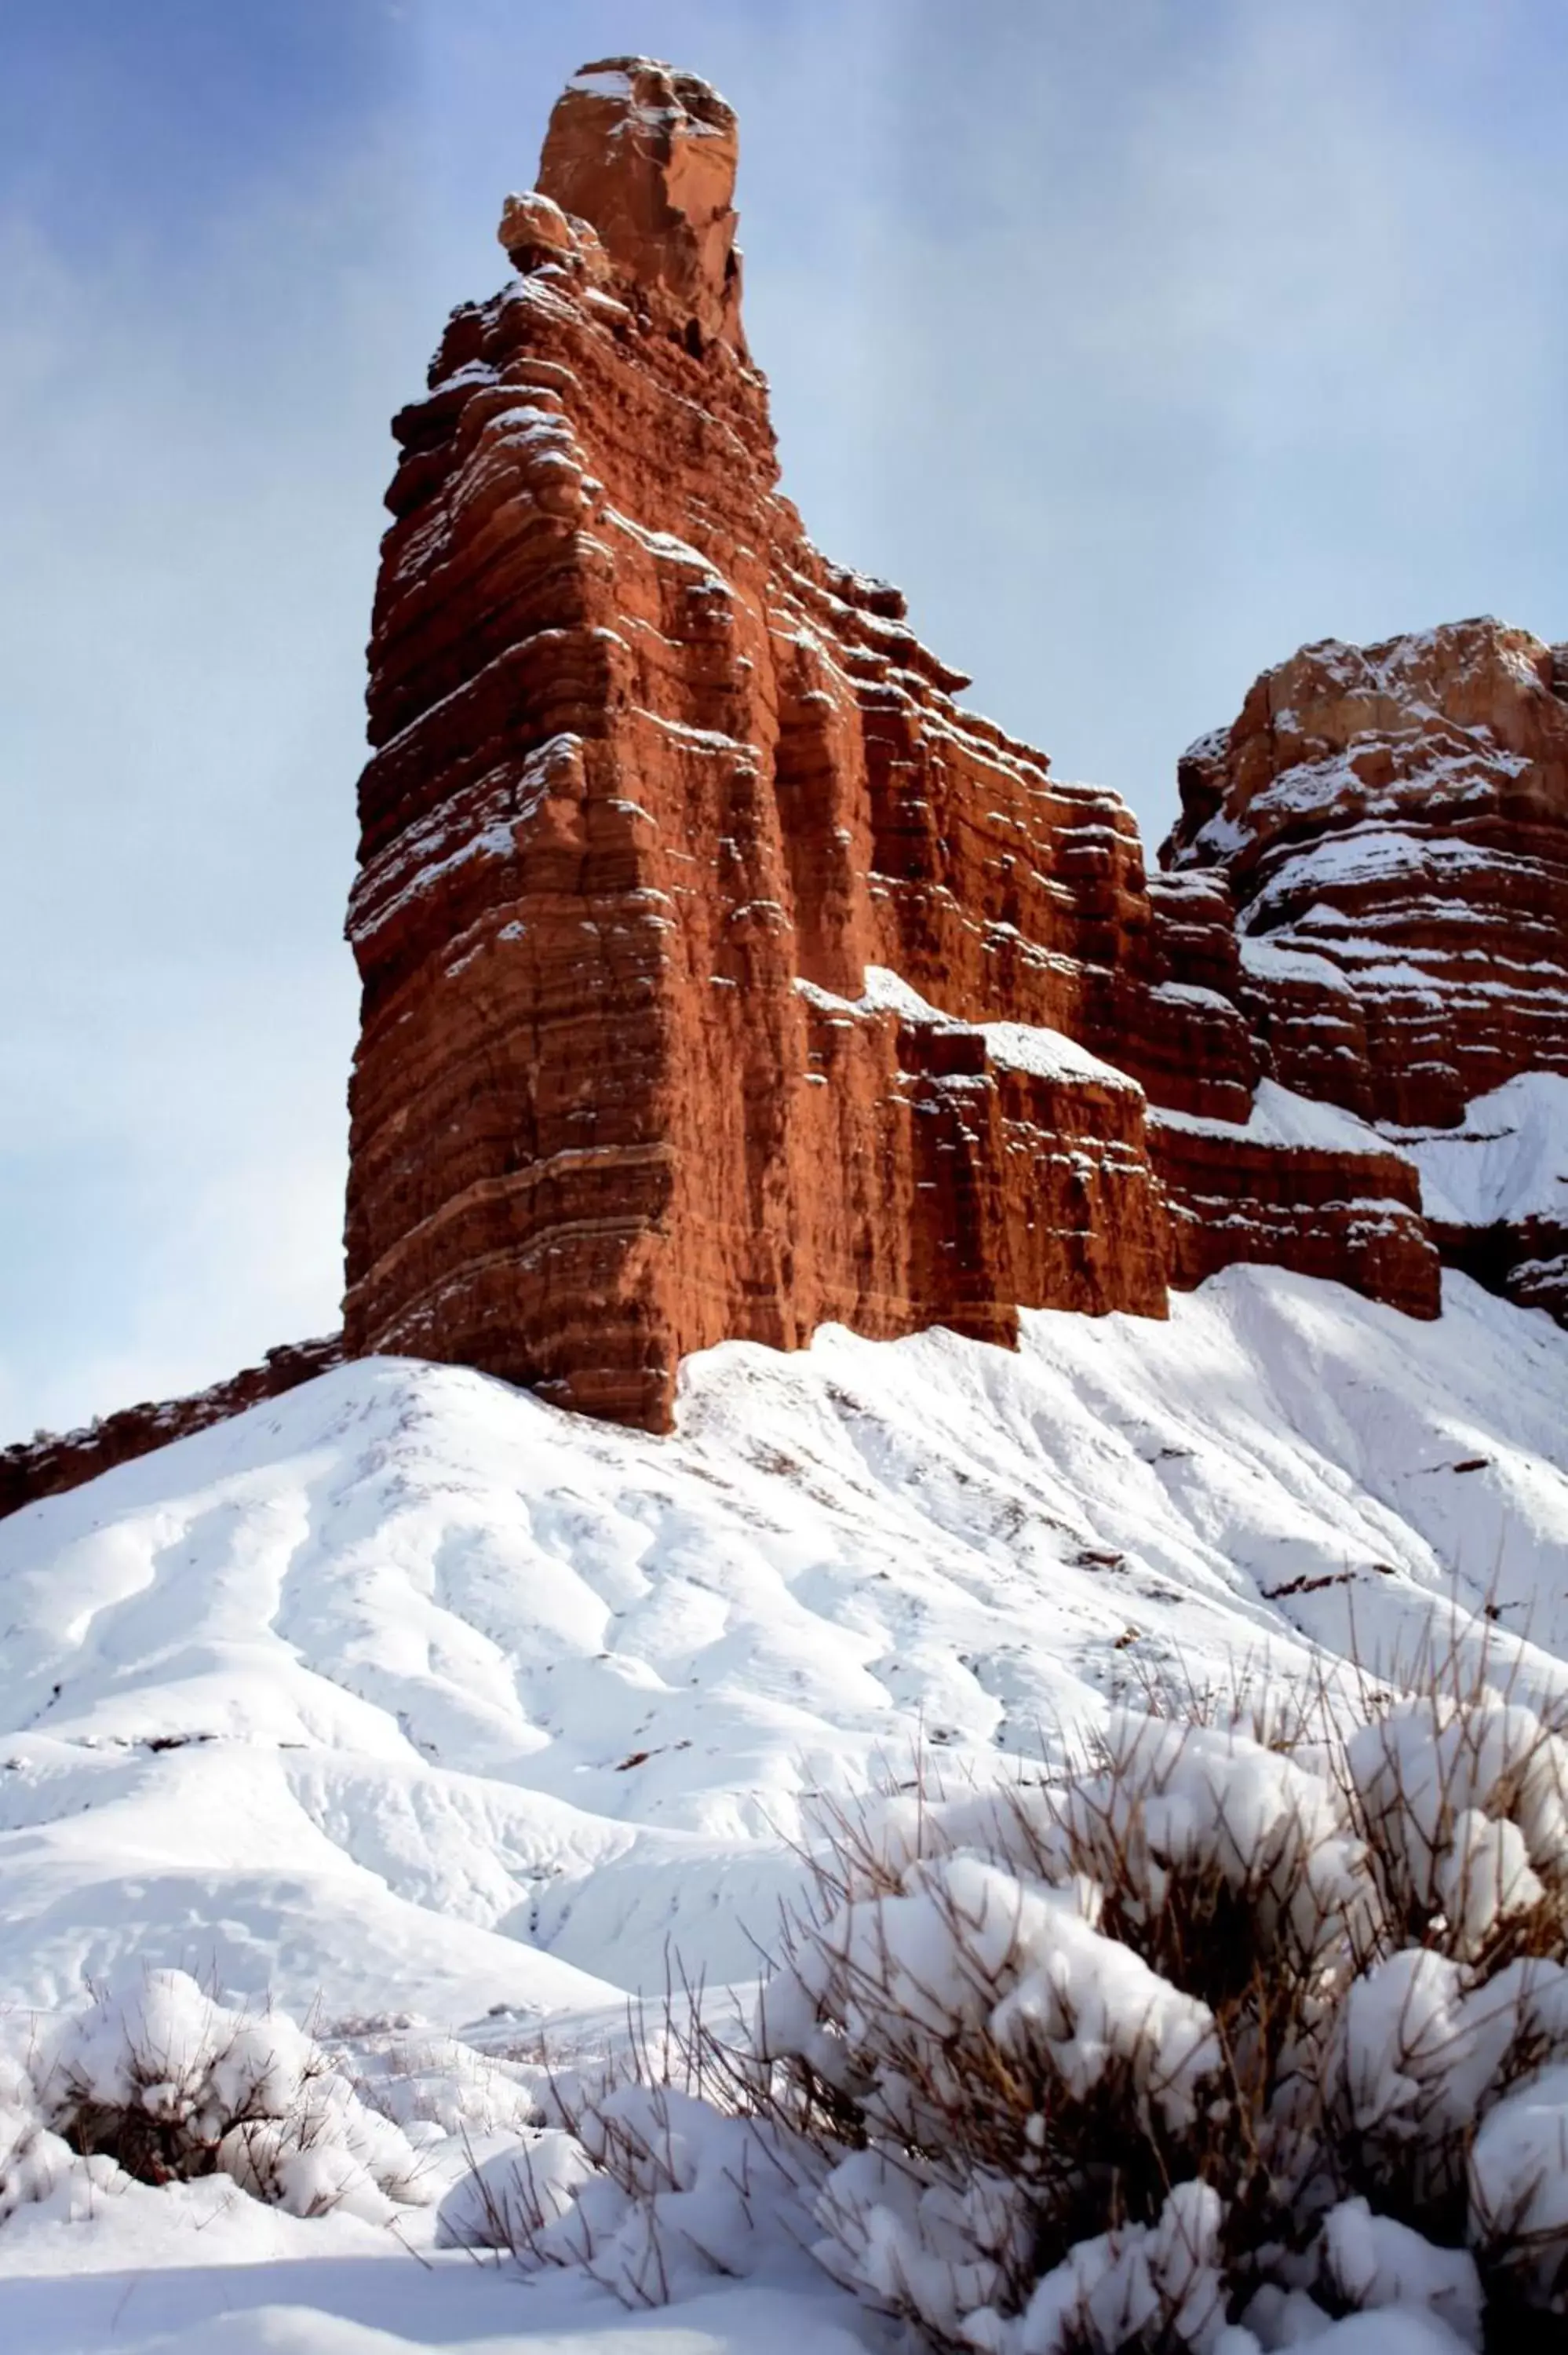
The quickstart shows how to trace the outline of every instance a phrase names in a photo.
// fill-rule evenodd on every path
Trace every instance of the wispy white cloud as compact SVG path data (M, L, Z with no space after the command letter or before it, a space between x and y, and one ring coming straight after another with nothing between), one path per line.
M814 427L785 440L795 487L824 537L833 502L843 537L914 588L916 613L1005 719L1054 750L1061 767L1118 783L1156 831L1170 805L1174 754L1190 735L1233 712L1255 671L1313 634L1361 635L1495 606L1550 634L1568 629L1568 589L1560 555L1568 484L1561 422L1567 370L1568 186L1557 164L1568 102L1523 87L1546 69L1522 10L1476 11L1321 5L1015 11L911 12L925 34L892 51L879 168L887 193L861 227L856 319ZM779 336L780 410L810 420L812 283L784 255L789 331ZM851 466L832 442L841 423L856 442Z
M295 1328L336 1320L346 1068L354 1037L355 983L339 930L355 844L354 781L362 755L362 658L387 464L387 387L417 368L424 337L408 333L384 151L373 133L356 155L323 158L315 184L248 189L242 205L194 229L188 255L145 250L130 222L107 222L94 260L68 259L24 218L0 227L16 300L0 331L0 444L8 452L7 561L0 575L0 740L4 742L9 909L0 944L0 1378L24 1422L110 1408L132 1369L153 1391L214 1377Z

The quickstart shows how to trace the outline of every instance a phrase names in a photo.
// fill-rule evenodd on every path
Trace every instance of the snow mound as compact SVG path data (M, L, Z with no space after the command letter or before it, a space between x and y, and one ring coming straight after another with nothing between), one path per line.
M350 1367L0 1524L1 1982L15 1998L0 2054L0 2297L16 2343L48 2350L228 2348L368 2355L433 2345L768 2355L885 2345L885 2331L775 2232L741 2254L759 2203L736 2184L734 2125L620 2105L693 2274L676 2311L637 2318L570 2271L525 2284L472 2258L525 2170L569 2256L585 2159L550 2126L540 2023L567 2057L614 2050L623 1989L663 1987L668 1942L710 1979L752 1979L826 1798L909 1780L917 1747L941 1760L955 1809L983 1807L1042 1747L1125 1723L1128 1694L1245 1675L1287 1690L1322 1655L1480 1648L1529 1695L1568 1689L1568 1335L1455 1277L1433 1327L1280 1272L1237 1269L1174 1304L1170 1322L1027 1314L1016 1355L938 1332L883 1346L829 1330L796 1357L735 1344L689 1361L672 1441L583 1423L469 1371L384 1359ZM1052 2040L1090 2098L1130 2071L1172 2133L1192 2109L1209 2048L1200 2006L1161 1998L1152 2051L1122 2034L1156 1994L1068 1893L1035 1897L990 2030L1019 2051ZM291 2190L286 2136L260 2168L152 2186L66 2145L37 2071L50 2056L159 2122L206 2121L232 2043L270 2018L260 2075L319 2099L268 1998L302 2018L317 2001L334 2086ZM1388 2221L1344 2200L1332 2222L1335 2296L1378 2310L1335 2322L1304 2292L1213 2339L1213 2355L1313 2342L1331 2355L1462 2348L1465 2280L1433 2285ZM1525 1787L1502 1721L1440 1851L1412 1852L1411 1902L1449 1905L1460 1941L1485 1942L1467 1893L1486 1887L1507 1913L1537 1902L1552 1795ZM1210 2219L1180 2202L1059 2281L1061 2315L1211 2292ZM1453 1967L1409 1986L1391 1968L1353 2024L1376 2132L1433 2097L1400 2019L1467 2024ZM1543 2235L1561 2229L1551 2155L1563 2092L1551 2071L1491 2106L1475 2152L1478 2195L1494 2208L1529 2189ZM923 1901L1001 1921L976 1857L916 1859L896 1789L880 1821L917 1874L898 1951L912 2002L941 1982ZM1277 1761L1231 1784L1224 1827L1308 1857L1325 1891L1343 1862L1307 1790ZM600 2184L588 2204L605 2240L604 2278L636 2295L654 2257L638 2202ZM1194 1781L1219 1770L1197 1735L1169 1773L1159 1836L1172 1859L1215 1826ZM865 2279L917 2246L907 2182L852 2190L871 2225ZM125 1993L168 2063L121 2086ZM345 2124L355 2198L306 2175ZM412 2152L430 2206L406 2209L407 2167ZM714 2241L746 2279L703 2275Z
M277 2012L238 2014L215 2002L181 1971L131 1972L94 1993L82 2010L33 2028L22 2055L10 2057L5 2073L4 2136L11 2155L2 2195L7 2211L23 2200L45 2200L75 2172L105 2193L114 2193L125 2177L156 2187L217 2175L301 2218L338 2211L379 2224L428 2198L414 2146L389 2118L362 2103L347 2077L294 2021Z

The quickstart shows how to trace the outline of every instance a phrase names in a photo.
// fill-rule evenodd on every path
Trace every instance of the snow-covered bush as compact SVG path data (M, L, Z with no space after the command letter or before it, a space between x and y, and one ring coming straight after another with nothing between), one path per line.
M797 2152L780 2157L778 2134L734 2078L729 2052L701 2027L701 1996L667 1990L664 2026L655 2034L635 2015L628 2044L604 2060L546 2074L540 2094L545 2125L471 2169L444 2197L437 2220L440 2243L510 2250L528 2266L581 2267L630 2307L659 2306L702 2276L747 2273L781 2240L795 2255L810 2224L810 2209L799 2201Z
M47 2198L58 2176L71 2165L73 2155L69 2146L48 2127L33 2079L25 2063L10 2053L0 2053L0 2222L9 2216L18 2206Z
M484 2052L447 2035L390 2036L356 2042L353 2066L353 2085L364 2104L397 2126L418 2148L454 2137L468 2143L523 2128L537 2116L537 2092L546 2080L546 2070Z
M388 2220L400 2205L424 2198L417 2153L397 2125L366 2105L308 2034L280 2013L231 2011L210 1998L184 1972L157 1970L127 1975L56 2028L36 2051L27 2084L34 2114L72 2154L106 2159L149 2185L223 2172L253 2195L305 2217L339 2208L375 2222ZM0 2084L0 2142L4 2141L5 2087Z
M1560 2347L1568 2323L1568 1748L1554 1724L1520 1701L1438 1675L1411 1699L1330 1696L1272 1722L1254 1711L1121 1710L1069 1765L986 1796L909 1795L841 1824L816 1863L811 1903L789 1921L744 2049L694 2051L726 2087L719 2104L645 2082L562 2103L593 2174L576 2192L553 2150L547 2200L520 2239L535 2255L583 2257L630 2296L656 2296L672 2252L736 2268L763 2163L795 2184L823 2264L868 2300L913 2322L932 2346L991 2355L1249 2355L1328 2335L1339 2355L1364 2343L1356 2315L1383 2317L1386 2350Z

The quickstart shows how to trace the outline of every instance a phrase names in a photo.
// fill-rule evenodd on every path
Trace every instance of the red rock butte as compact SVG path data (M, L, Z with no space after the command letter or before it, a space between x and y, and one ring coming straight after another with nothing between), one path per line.
M1256 680L1235 723L1192 746L1179 767L1181 815L1161 855L1179 870L1223 869L1235 897L1242 935L1240 998L1279 1080L1293 1089L1392 1124L1441 1126L1458 1123L1469 1101L1525 1071L1568 1071L1568 648L1552 649L1522 630L1481 618L1359 649L1332 641L1307 647Z
M0 1514L288 1388L344 1354L393 1351L476 1365L571 1407L664 1430L683 1354L733 1337L793 1348L830 1318L880 1337L937 1324L1007 1343L1022 1305L1163 1315L1170 1292L1244 1259L1340 1280L1417 1316L1438 1314L1440 1255L1568 1324L1568 1231L1549 1203L1469 1227L1423 1213L1418 1147L1447 1134L1492 1150L1487 1092L1522 1075L1568 1072L1568 653L1492 620L1458 623L1367 647L1314 645L1257 679L1234 725L1201 741L1180 764L1181 816L1150 877L1131 815L1111 791L1053 778L1047 759L955 700L968 683L916 640L898 591L825 559L780 492L766 391L742 332L733 111L702 80L639 57L584 67L553 112L535 190L506 199L499 238L517 274L496 295L451 314L422 398L402 411L370 647L369 737L349 932L364 987L353 1082L345 1327L196 1396L0 1452Z
M500 236L519 274L497 296L452 315L422 399L403 412L371 644L371 740L350 931L365 988L353 1089L346 1344L475 1363L571 1406L665 1429L682 1354L734 1336L791 1348L829 1318L885 1337L936 1323L1005 1342L1022 1304L1162 1314L1169 1286L1249 1253L1341 1276L1422 1315L1436 1312L1438 1279L1412 1171L1373 1136L1254 1116L1262 1061L1245 1014L1229 891L1207 874L1150 879L1132 817L1111 792L1053 779L1047 760L954 700L967 682L917 642L897 591L824 559L779 491L766 389L742 336L734 209L735 117L702 82L640 58L584 68L554 111L535 192L507 199Z

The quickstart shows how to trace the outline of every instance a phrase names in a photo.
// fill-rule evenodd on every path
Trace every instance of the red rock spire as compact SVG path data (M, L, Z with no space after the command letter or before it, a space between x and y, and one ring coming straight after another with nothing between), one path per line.
M1425 1314L1436 1308L1436 1262L1419 1219L1414 1172L1390 1154L1261 1133L1240 1150L1259 1061L1239 1007L1229 894L1209 876L1149 881L1133 819L1113 792L1054 779L1045 758L954 700L967 682L918 643L898 591L826 560L779 490L765 383L744 352L734 240L735 117L696 79L637 58L587 68L555 109L536 192L508 201L500 235L520 275L490 300L453 313L423 398L404 411L373 626L360 862L348 923L365 988L352 1097L345 1346L459 1360L535 1387L558 1403L666 1429L682 1356L733 1337L793 1348L830 1319L881 1337L934 1324L1005 1342L1022 1305L1164 1313L1168 1285L1242 1255L1350 1279Z
M658 325L683 336L695 354L716 338L744 355L740 314L740 258L734 242L737 218L733 204L739 137L734 112L708 83L641 56L609 59L583 67L555 106L543 148L534 198L509 198L499 236L514 258L537 248L542 199L566 218L586 260L592 252L582 226L591 230L612 279L641 300Z

